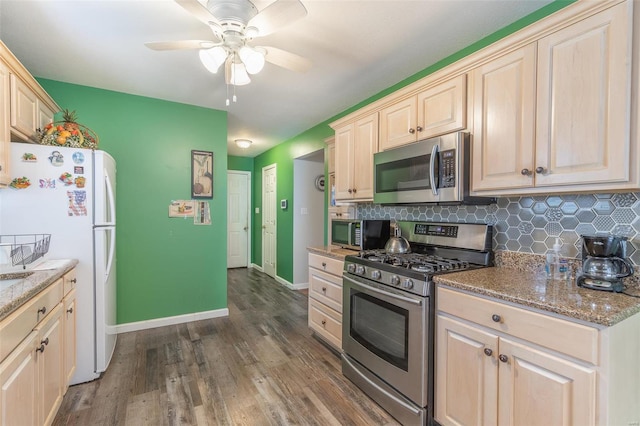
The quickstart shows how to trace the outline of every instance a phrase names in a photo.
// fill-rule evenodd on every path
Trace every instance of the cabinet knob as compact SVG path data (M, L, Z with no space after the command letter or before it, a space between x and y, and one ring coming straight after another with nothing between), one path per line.
M491 356L493 352L492 349L488 348L485 348L484 350L484 354L487 356Z
M0 165L0 171L2 171L2 165Z
M353 191L354 194L358 191L354 188Z
M74 313L73 312L73 307L72 307L70 308L66 311L66 312L70 314Z
M326 320L323 319L321 322L321 323L324 327L326 324Z
M537 174L541 174L546 173L546 169L542 167L537 167L535 170L535 171Z
M424 129L420 126L417 126L417 130L418 132L422 132L423 130Z
M325 270L327 265L326 263L327 262L322 262L322 266Z
M521 174L525 176L531 176L532 174L532 173L529 169L525 168L521 170Z
M74 278L69 281L74 284L78 283L77 282L77 279L75 278Z
M491 318L492 318L493 321L498 323L502 321L502 319L500 315L494 314L493 314Z
M43 314L43 316L46 312L46 307L41 307L43 308L38 309L37 313L39 314Z
M42 344L46 346L48 346L49 342L49 338L48 337L46 338L45 339L41 341L41 345Z
M408 129L410 130L408 130L410 134L414 134L415 133L415 129L411 128Z
M500 354L499 357L498 357L501 362L506 363L508 360L508 356L503 354Z
M36 349L36 352L41 352L42 354L45 350L45 345L40 345L40 347Z
M353 192L351 188L349 188L348 191L348 193L352 194L351 193Z
M322 287L322 291L324 294L327 290L327 288L326 287Z

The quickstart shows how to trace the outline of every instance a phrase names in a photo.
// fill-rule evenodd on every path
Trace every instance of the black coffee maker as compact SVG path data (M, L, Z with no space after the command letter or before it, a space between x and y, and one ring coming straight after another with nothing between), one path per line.
M634 273L633 265L626 259L626 237L622 237L610 235L587 236L583 235L582 256L582 274L577 277L577 285L586 288L617 292L622 292L624 288L621 279Z

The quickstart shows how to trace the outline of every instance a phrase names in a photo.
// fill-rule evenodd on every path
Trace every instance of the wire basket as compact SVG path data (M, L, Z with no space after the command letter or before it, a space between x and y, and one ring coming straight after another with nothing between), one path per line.
M48 252L51 238L51 234L17 234L13 235L0 235L0 247L4 250L8 257L12 266L22 265L24 269L29 264L42 257Z

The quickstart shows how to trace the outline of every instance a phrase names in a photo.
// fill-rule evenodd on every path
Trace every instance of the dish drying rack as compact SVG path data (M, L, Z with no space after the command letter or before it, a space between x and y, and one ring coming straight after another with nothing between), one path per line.
M11 262L12 266L22 265L23 269L26 269L26 265L33 263L36 260L43 257L47 253L49 249L51 234L17 234L13 235L0 235L0 249L5 250Z

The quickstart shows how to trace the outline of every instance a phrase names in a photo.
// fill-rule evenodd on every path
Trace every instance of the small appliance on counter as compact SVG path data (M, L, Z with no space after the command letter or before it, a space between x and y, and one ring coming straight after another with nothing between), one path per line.
M331 244L349 249L358 250L371 250L384 248L390 237L390 220L370 220L348 219L333 219L331 222Z
M626 238L612 235L599 235L597 236L582 236L583 241L582 252L582 274L577 277L577 285L581 287L599 290L618 292L625 290L621 279L634 273L634 269L631 263L626 257Z

